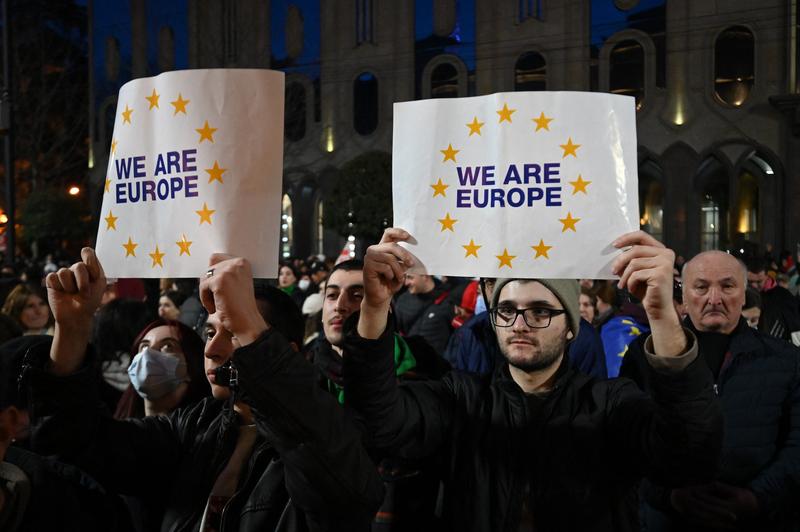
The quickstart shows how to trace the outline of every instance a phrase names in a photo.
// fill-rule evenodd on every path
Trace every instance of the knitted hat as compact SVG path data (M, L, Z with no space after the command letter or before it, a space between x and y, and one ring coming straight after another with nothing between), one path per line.
M535 281L540 283L550 290L558 299L567 312L568 324L575 338L577 337L580 327L580 319L579 302L580 288L577 280L569 279L532 279L529 281ZM495 284L491 302L491 308L496 308L498 303L501 290L507 284L512 281L525 279L498 278Z

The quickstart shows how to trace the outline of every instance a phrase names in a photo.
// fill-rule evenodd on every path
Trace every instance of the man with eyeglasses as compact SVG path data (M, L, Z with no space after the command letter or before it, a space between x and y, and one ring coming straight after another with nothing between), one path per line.
M578 283L574 280L546 279L497 279L489 308L499 347L507 363L498 365L491 376L481 377L453 371L438 382L398 384L394 376L391 353L392 322L388 318L390 298L402 285L406 269L413 266L416 258L398 244L411 236L401 229L387 229L380 244L370 247L365 258L364 292L359 319L346 330L345 387L349 404L362 413L373 446L404 456L427 456L439 453L444 459L442 512L448 529L469 531L568 530L639 530L633 488L642 474L653 475L673 486L711 476L721 441L721 421L707 366L697 362L698 348L693 334L682 327L672 305L672 266L675 254L643 231L622 235L613 245L624 249L612 265L620 277L619 284L641 300L649 316L652 332L647 341L648 369L659 391L650 400L628 379L598 380L574 370L564 352L579 330Z

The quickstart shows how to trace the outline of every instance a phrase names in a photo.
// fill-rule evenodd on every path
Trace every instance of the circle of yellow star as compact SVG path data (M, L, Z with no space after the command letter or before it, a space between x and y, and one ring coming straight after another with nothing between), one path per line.
M110 192L110 185L112 181L111 179L106 179L105 182L105 187L104 185L105 192Z
M470 129L469 136L476 134L481 135L481 129L484 124L483 122L479 122L476 115L471 123L465 125Z
M535 246L531 246L534 251L536 251L535 259L542 257L549 259L548 252L553 246L548 246L544 244L543 239L540 239L539 245Z
M112 211L110 209L108 216L104 218L107 224L107 230L111 229L116 230L116 222L119 218L114 216Z
M580 221L580 218L573 218L570 211L568 212L567 217L559 220L563 225L562 233L569 229L576 233L576 228L575 226L578 221Z
M502 109L495 112L499 115L499 122L497 123L502 123L503 121L507 121L510 123L512 123L511 115L517 110L515 109L509 109L505 102Z
M127 104L126 105L125 109L126 110L121 113L123 118L123 124L127 123L130 124L131 122L131 116L133 111L134 110L129 108Z
M222 174L228 170L225 168L220 168L217 161L215 159L213 167L209 169L204 170L209 174L209 178L208 183L212 183L214 180L221 182L219 183L224 183L222 178Z
M212 144L214 142L213 135L217 128L210 127L207 120L206 120L202 128L196 128L196 130L200 135L199 143L201 143L205 140L209 140Z
M568 155L572 155L572 156L577 158L576 150L582 145L578 144L573 144L571 137L569 137L568 142L565 144L558 145L565 151L562 158L566 158Z
M435 196L440 195L445 198L446 196L445 190L450 186L443 183L441 178L439 178L437 183L429 186L434 190L433 197L437 197Z
M174 116L181 112L184 114L187 114L186 110L186 106L190 103L190 100L184 100L180 92L176 100L170 102L174 107Z
M474 244L474 239L470 239L469 244L461 246L466 250L465 258L472 256L478 258L477 251L483 246Z
M202 210L195 211L200 217L200 226L206 221L210 226L212 223L211 217L215 211L215 210L208 209L208 205L204 202Z
M545 116L544 112L541 112L540 117L531 119L536 123L536 129L537 133L540 129L544 129L549 131L549 124L554 118L549 118Z
M581 193L587 194L586 188L592 181L584 181L580 173L577 180L568 182L573 186L572 196L579 192L583 192Z
M460 150L453 149L452 145L448 143L448 148L443 150L439 150L444 156L443 163L449 160L456 162L456 155Z
M160 252L157 244L154 253L148 253L152 260L152 264L151 267L153 268L157 265L163 268L163 258L165 255L165 253Z
M116 150L118 143L116 139L114 139L111 144L111 150L112 154L114 154Z
M445 231L446 229L454 232L453 225L459 220L450 218L449 212L443 219L438 219L439 223L442 225L441 232Z
M504 251L502 255L497 255L496 257L500 262L498 267L501 268L508 265L509 268L513 268L512 263L513 259L517 257L509 254L507 248L504 248Z
M179 256L186 254L187 256L191 256L190 251L190 247L193 242L187 240L185 234L182 234L182 239L176 242L180 250L179 252Z
M135 248L139 245L134 242L133 242L131 237L130 236L127 243L122 245L125 248L126 252L126 257L131 256L135 257Z
M146 100L148 100L149 104L149 110L152 110L154 108L160 108L159 105L159 99L160 95L157 93L155 89L153 89L152 94L149 96L145 96Z

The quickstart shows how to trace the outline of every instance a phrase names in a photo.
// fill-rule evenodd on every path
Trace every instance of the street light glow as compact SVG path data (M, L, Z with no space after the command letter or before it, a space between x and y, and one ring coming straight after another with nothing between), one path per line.
M75 185L72 185L68 190L68 194L72 196L77 196L81 191L79 187Z

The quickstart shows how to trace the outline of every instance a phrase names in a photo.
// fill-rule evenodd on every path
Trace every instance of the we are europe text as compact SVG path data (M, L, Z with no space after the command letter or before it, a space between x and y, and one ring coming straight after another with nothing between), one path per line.
M115 160L116 177L119 182L115 183L115 196L117 204L170 200L179 197L198 197L197 182L196 149L187 149L180 151L168 151L157 155L151 179L148 177L146 157L143 155L123 158Z
M561 206L561 193L560 162L539 164L531 163L518 165L512 164L501 174L497 174L495 165L457 167L459 186L456 192L456 208L532 207L536 202L542 202L547 206ZM502 174L502 181L498 182Z

